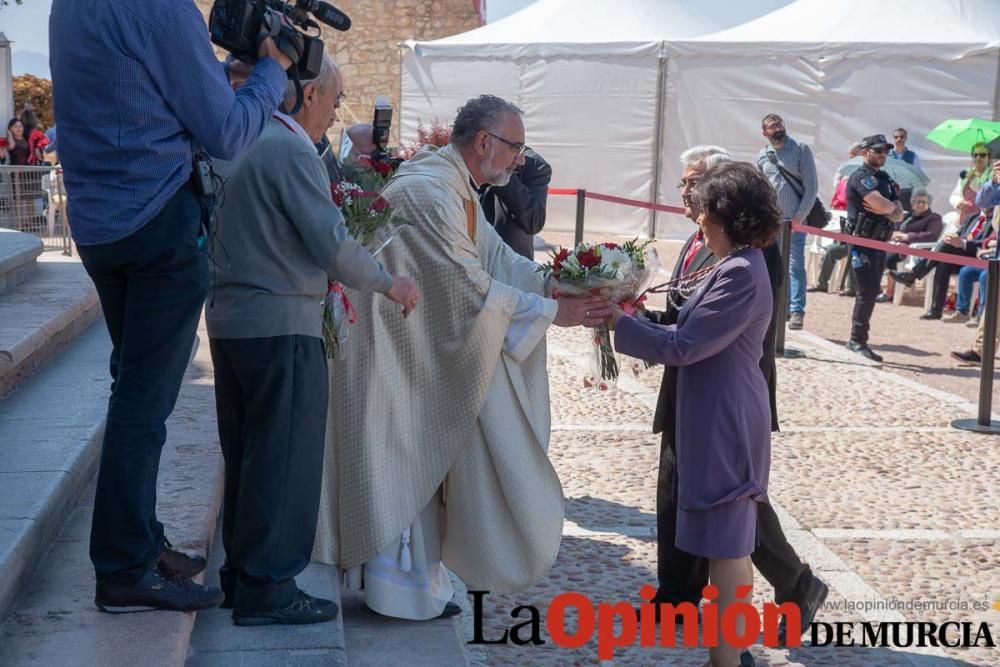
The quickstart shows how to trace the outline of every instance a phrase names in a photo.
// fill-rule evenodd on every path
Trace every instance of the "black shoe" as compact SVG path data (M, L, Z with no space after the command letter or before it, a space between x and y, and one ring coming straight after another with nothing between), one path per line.
M920 316L919 319L924 320L938 320L942 319L942 313L939 311L930 310Z
M955 359L964 363L979 365L982 363L982 358L980 354L973 350L970 350L962 352L951 352L950 356Z
M849 341L846 345L847 348L853 352L857 353L866 358L879 363L883 362L883 357L873 352L867 344L855 342L856 341Z
M311 596L300 590L291 604L284 608L264 610L234 610L232 617L236 625L245 626L258 626L275 624L290 625L309 624L327 622L336 618L339 610L335 602L328 600Z
M198 584L187 577L180 576L158 564L155 568L150 570L135 584L127 585L98 581L96 587L95 604L102 611L110 613L124 613L157 609L184 611L192 611L216 607L223 601L224 596L219 589Z
M796 601L800 609L801 617L801 629L803 634L809 630L817 612L825 601L829 592L829 587L814 575L812 581L802 601ZM778 638L778 646L782 647L786 646L786 621L783 616L779 625Z
M812 287L808 287L806 291L810 293L821 292L828 292L828 286L824 285L817 285Z
M206 559L201 556L196 554L192 555L173 549L172 544L166 540L159 557L159 564L175 574L184 577L192 577L203 571L207 564Z
M453 602L447 602L443 611L435 618L441 619L456 616L462 613L462 608L457 604Z
M912 273L907 271L896 271L894 270L889 272L890 274L896 281L901 283L908 287L912 287L916 280L916 276Z
M839 292L839 296L853 298L857 296L857 292L853 289L846 289Z
M880 293L878 297L876 297L876 303L886 303L891 301L893 297L889 297L886 293L882 292L884 293Z

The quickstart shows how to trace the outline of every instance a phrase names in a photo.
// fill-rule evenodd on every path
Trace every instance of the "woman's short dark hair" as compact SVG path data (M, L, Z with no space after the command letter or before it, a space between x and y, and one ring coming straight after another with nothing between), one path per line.
M699 209L709 215L721 224L730 242L737 246L764 247L773 242L778 235L783 216L778 204L775 191L768 180L754 166L746 162L730 162L720 164L706 171L692 192L692 199Z
M18 118L12 118L8 123L7 129L10 130L14 127L15 124L20 123L23 125L22 121Z

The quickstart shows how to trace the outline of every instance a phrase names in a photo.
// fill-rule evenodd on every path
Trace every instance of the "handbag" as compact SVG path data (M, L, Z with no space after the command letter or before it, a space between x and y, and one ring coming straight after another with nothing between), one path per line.
M804 221L807 226L815 228L824 228L828 223L831 217L830 213L825 208L817 196L812 206ZM768 151L767 157L778 169L786 179L797 195L801 198L804 193L804 186L801 179L787 170L786 168L781 165L773 151Z

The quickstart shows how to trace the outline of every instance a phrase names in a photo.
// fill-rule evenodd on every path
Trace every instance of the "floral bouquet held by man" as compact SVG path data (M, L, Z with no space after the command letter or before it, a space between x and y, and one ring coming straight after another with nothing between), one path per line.
M642 242L634 239L623 243L578 244L574 249L560 248L554 253L551 261L539 269L556 283L552 295L557 298L561 295L572 296L600 295L619 305L625 312L633 313L645 299L644 291L652 282L661 265L654 250L648 248L653 240ZM619 364L611 341L610 330L605 324L595 331L593 342L594 374L604 381L615 383L619 375ZM608 386L602 382L597 385L602 389Z
M394 237L400 225L398 219L393 219L392 210L387 201L378 192L384 185L386 179L382 179L367 190L356 183L343 181L330 187L334 202L341 209L349 233L374 256L378 255ZM328 359L343 358L348 337L348 327L356 322L357 315L347 295L343 284L331 280L327 296L323 303L323 330Z

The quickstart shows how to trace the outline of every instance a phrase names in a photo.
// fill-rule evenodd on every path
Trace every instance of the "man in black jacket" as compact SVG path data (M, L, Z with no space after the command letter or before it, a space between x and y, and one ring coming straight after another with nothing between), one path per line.
M653 603L700 603L704 586L708 583L708 560L683 551L675 546L677 505L675 433L677 390L677 368L666 366L664 370L653 426L654 433L662 433L660 465L657 486L658 590ZM754 565L774 588L776 603L795 602L801 607L803 628L807 628L818 608L826 598L828 589L799 558L785 537L777 516L769 504L761 503L758 510L758 546L751 556ZM691 209L690 194L695 184L709 168L734 158L719 146L696 146L681 154L684 171L680 187L686 216L692 220L696 217ZM768 382L772 419L772 430L777 432L775 342L779 312L778 298L774 298L772 318L764 340L760 367ZM693 233L683 246L672 276L676 278L713 265L717 260L705 243L699 230ZM776 295L783 279L783 267L777 243L763 249L771 282L772 296ZM647 318L659 324L676 324L683 298L675 294L663 312L646 312Z
M512 174L508 183L502 186L488 186L480 192L480 201L486 217L504 241L519 254L529 259L534 257L534 235L541 231L545 222L547 193L552 174L551 166L534 151L529 148L524 153L524 165Z

